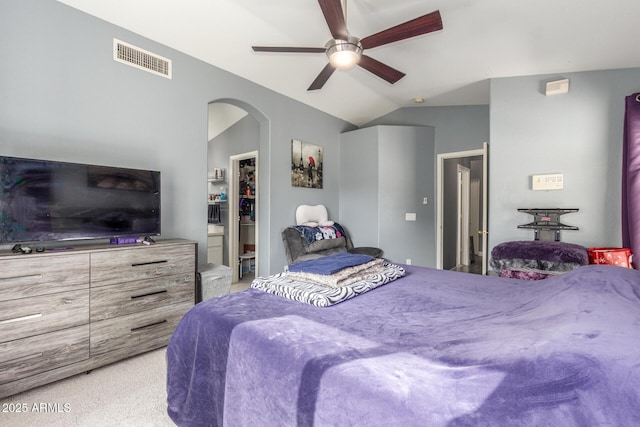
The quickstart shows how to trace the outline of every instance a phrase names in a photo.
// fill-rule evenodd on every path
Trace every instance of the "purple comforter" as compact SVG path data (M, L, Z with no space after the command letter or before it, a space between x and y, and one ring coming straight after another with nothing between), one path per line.
M318 308L252 289L200 303L184 316L168 346L168 413L179 426L507 426L640 426L640 272L618 267L589 265L538 283L406 266L407 276L333 307Z

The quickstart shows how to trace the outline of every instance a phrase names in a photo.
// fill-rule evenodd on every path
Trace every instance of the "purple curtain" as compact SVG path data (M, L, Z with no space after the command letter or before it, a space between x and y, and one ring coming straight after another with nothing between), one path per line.
M631 249L634 255L634 268L640 269L640 93L636 93L626 98L626 102L623 143L622 186L622 233L623 246Z

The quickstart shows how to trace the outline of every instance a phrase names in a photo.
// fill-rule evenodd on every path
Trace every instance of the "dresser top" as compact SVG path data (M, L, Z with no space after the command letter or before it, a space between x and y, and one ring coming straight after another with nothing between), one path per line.
M149 245L141 243L129 244L91 243L81 241L69 242L48 242L45 244L23 244L22 247L28 247L32 249L32 253L13 253L10 249L0 250L0 260L7 259L30 257L59 255L92 252L110 251L134 248L158 247L159 246L183 244L196 244L196 241L184 239L159 239L154 243ZM43 247L44 251L39 252L35 249L39 247Z

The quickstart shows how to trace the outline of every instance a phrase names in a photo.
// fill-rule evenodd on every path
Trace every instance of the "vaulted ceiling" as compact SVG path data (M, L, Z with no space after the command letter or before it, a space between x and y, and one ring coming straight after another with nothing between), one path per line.
M640 67L640 55L637 48L640 34L640 1L636 0L519 0L347 0L346 23L351 34L361 38L436 10L441 11L443 30L367 50L366 54L405 73L405 77L392 85L359 67L346 71L336 71L320 91L306 90L327 63L324 53L257 53L252 51L251 45L323 47L331 36L317 0L57 0L63 3L149 38L352 123L360 125L395 109L415 105L413 99L419 97L429 106L489 104L489 79L498 77L543 74L559 74L576 71Z

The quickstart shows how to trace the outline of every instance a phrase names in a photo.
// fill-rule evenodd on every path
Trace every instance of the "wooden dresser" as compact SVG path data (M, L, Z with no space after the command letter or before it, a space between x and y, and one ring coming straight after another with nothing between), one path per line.
M0 254L0 398L96 368L134 355L165 346L182 316L195 304L195 289L197 242L176 239L160 241L153 245L79 245L75 249L16 255L5 253Z

